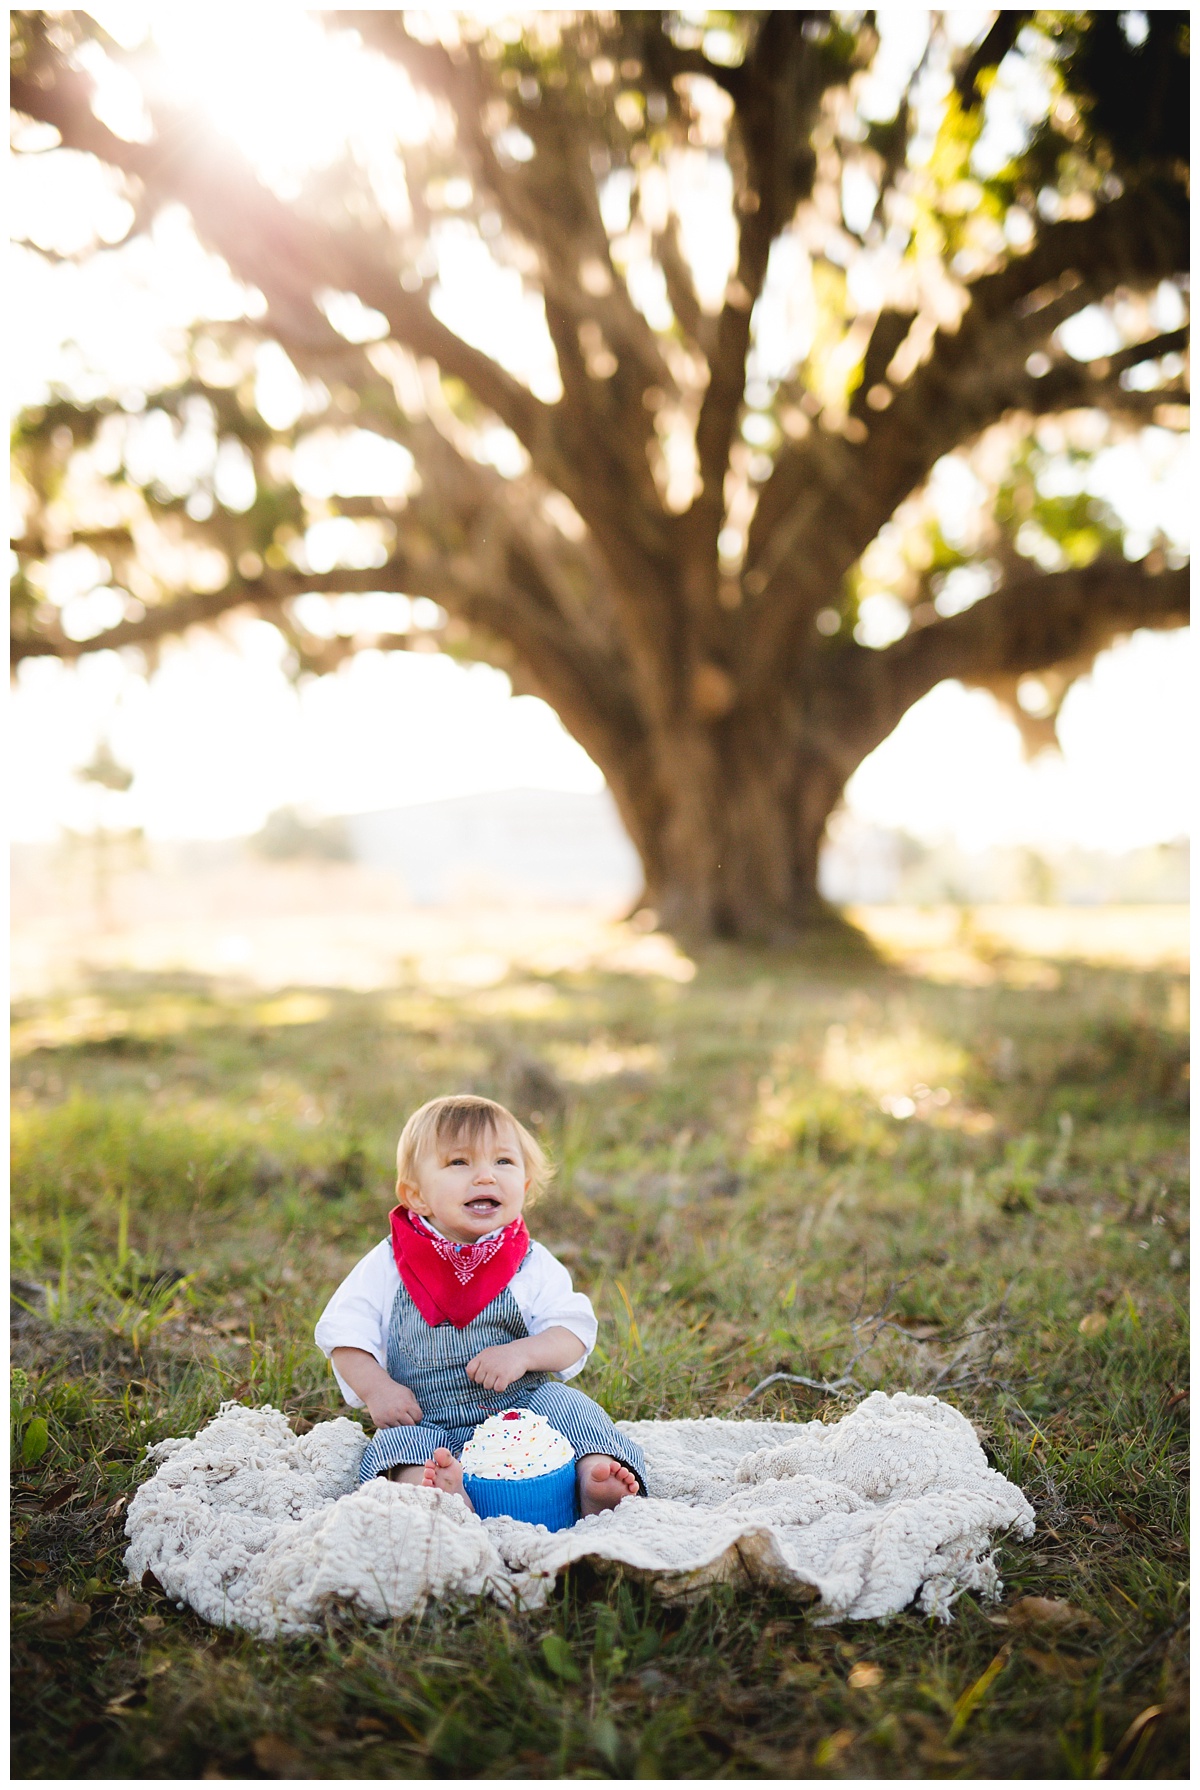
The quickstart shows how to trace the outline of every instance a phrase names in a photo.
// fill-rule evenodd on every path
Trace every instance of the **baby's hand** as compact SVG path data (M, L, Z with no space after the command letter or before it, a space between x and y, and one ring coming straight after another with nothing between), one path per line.
M494 1346L483 1350L467 1363L465 1371L471 1380L487 1390L503 1392L527 1370L523 1345L519 1340L509 1344Z
M417 1424L422 1421L423 1411L410 1389L391 1380L388 1385L372 1392L366 1399L367 1409L376 1428L385 1428Z

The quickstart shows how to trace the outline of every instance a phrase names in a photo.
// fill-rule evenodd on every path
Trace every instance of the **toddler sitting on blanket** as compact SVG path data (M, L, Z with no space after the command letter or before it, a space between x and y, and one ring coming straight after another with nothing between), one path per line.
M581 1514L592 1515L646 1490L641 1447L621 1434L598 1404L565 1382L582 1369L595 1343L597 1322L589 1299L573 1290L569 1273L526 1229L522 1211L549 1176L548 1164L537 1142L504 1107L484 1098L461 1095L430 1100L408 1119L398 1143L397 1207L390 1214L390 1236L361 1259L334 1294L316 1326L316 1336L349 1403L366 1407L377 1429L360 1463L360 1483L379 1475L457 1493L468 1502L459 1455L478 1424L513 1404L540 1413L574 1448Z

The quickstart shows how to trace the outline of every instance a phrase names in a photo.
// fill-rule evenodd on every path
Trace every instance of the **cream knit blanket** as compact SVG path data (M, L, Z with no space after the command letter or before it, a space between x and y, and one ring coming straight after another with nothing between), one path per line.
M129 1504L125 1564L133 1580L151 1571L171 1598L215 1623L239 1626L262 1638L313 1630L335 1608L378 1621L419 1613L430 1599L462 1602L482 1594L530 1609L544 1602L556 1574L582 1558L650 1580L665 1597L686 1596L723 1579L784 1588L803 1601L818 1600L823 1621L885 1617L912 1603L948 1622L952 1602L965 1589L994 1600L1001 1588L991 1551L1000 1533L1033 1534L1033 1509L1020 1491L988 1464L967 1418L937 1398L874 1392L834 1425L712 1419L625 1423L645 1451L649 1494L555 1534L508 1518L478 1519L457 1496L379 1479L358 1488L357 1467L367 1438L359 1425L340 1417L297 1437L279 1411L227 1403L195 1438L165 1440L147 1451L157 1470Z

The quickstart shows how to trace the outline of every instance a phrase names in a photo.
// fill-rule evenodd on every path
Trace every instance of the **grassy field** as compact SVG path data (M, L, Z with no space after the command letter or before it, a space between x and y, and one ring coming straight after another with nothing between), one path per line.
M929 974L916 961L712 954L694 974L660 953L541 971L514 961L485 987L400 973L391 989L253 988L203 976L113 969L79 990L18 1005L14 1134L14 1775L26 1777L1175 1777L1186 1771L1186 994L1176 969L1102 967L1023 954L962 924ZM834 1377L856 1353L860 1386L940 1392L975 1422L994 1463L1024 1487L1039 1513L1035 1540L1002 1547L1006 1607L1025 1594L1065 1601L1076 1615L1055 1627L960 1602L948 1629L914 1616L821 1629L785 1598L724 1588L679 1608L617 1578L574 1573L545 1612L523 1618L484 1605L386 1629L336 1622L320 1638L267 1645L211 1628L123 1577L122 1513L149 1441L195 1431L226 1397L281 1405L300 1427L336 1411L335 1389L311 1341L313 1320L339 1277L382 1233L395 1135L406 1113L431 1093L466 1087L501 1096L541 1125L559 1172L530 1227L567 1261L603 1318L585 1388L619 1416L728 1415L768 1373ZM743 1413L832 1419L850 1406L785 1384L761 1393Z

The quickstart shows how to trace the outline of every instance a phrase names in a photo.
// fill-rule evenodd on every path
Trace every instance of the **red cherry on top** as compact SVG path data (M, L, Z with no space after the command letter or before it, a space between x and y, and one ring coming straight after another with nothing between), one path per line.
M520 1412L515 1410L503 1413L503 1421L515 1421L519 1420Z

